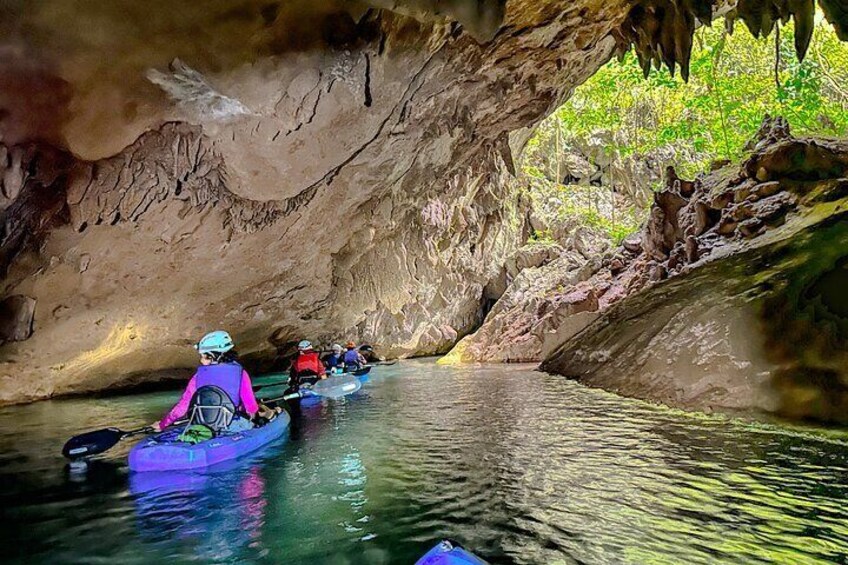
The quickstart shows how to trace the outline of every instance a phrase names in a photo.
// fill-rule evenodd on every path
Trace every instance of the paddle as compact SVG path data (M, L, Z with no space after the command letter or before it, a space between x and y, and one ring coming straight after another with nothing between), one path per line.
M309 389L312 394L323 397L335 399L357 392L361 388L362 384L360 380L354 376L350 375L336 375L317 382Z
M369 374L372 368L371 366L366 366L355 370L341 373L337 373L329 376L347 375L362 376ZM284 381L279 381L258 385L253 387L254 392L256 392L266 388L271 388L281 386L285 386L289 384L288 380Z
M63 447L62 454L67 458L73 460L102 453L110 449L122 440L137 435L146 435L156 431L152 426L146 426L135 430L125 431L112 427L89 432L75 436L68 440ZM337 375L317 382L310 387L305 387L299 392L289 394L279 398L261 401L267 404L282 400L287 400L309 396L316 396L333 399L337 399L356 392L361 388L362 384L360 380L352 375ZM275 386L270 384L263 386Z
M333 399L337 399L356 392L361 388L362 384L360 380L354 376L350 375L335 375L319 381L311 386L303 386L299 392L292 393L276 398L260 400L264 404L268 404L275 403L281 400L290 400L312 396L316 396Z
M155 429L149 426L134 430L125 431L112 427L85 433L73 437L66 442L62 450L63 456L69 459L77 459L98 454L104 452L113 447L122 440L129 437L137 435L153 433Z

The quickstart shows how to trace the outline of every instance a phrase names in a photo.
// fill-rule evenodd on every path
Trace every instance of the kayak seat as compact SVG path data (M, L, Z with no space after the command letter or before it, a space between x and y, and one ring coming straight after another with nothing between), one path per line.
M236 414L236 408L229 396L218 386L208 385L199 388L193 396L189 406L190 419L187 426L202 425L211 429L216 435L228 429Z

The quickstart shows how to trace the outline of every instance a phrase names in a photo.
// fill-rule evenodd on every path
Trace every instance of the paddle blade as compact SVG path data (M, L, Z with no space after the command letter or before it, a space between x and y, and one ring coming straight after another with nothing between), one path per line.
M311 388L311 392L318 396L334 399L342 397L356 392L361 388L362 384L359 379L354 376L348 375L338 375L319 381Z
M76 459L101 453L109 449L119 442L126 434L126 433L116 428L108 428L90 432L73 437L66 442L62 450L63 456L70 459Z

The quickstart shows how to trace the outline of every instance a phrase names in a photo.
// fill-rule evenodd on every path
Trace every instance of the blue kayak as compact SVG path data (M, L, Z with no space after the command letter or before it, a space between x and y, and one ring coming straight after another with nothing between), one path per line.
M305 386L300 389L301 398L296 401L300 402L301 406L312 406L320 403L322 398L319 396L312 394L308 387ZM369 378L368 376L371 370L371 367L366 367L355 371L340 373L334 373L327 379L334 379L339 377L354 376L361 382L366 382Z
M255 451L281 437L288 429L290 422L289 413L283 412L263 426L240 432L222 435L196 444L183 443L177 439L184 429L182 426L174 427L141 441L131 449L128 460L130 470L135 472L156 471L180 471L202 469L225 462Z
M457 544L448 540L444 540L435 546L416 562L416 565L488 565L488 563L469 552Z
M366 366L361 368L350 371L331 372L331 375L335 376L338 375L352 375L357 377L363 381L367 380L368 376L371 371L373 367L369 366Z

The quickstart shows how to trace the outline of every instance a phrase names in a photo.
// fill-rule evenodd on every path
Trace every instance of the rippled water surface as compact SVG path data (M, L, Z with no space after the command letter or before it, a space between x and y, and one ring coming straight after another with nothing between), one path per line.
M157 418L177 398L174 392L108 398L46 402L0 410L0 562L88 563L219 562L296 563L412 563L439 538L452 537L494 563L784 563L789 564L848 563L848 436L682 413L620 398L522 367L443 368L423 360L378 368L356 396L304 409L289 438L230 468L204 474L164 476L128 473L125 462L128 445L118 446L104 460L80 473L67 469L59 453L64 439L80 431L113 424L128 429Z

